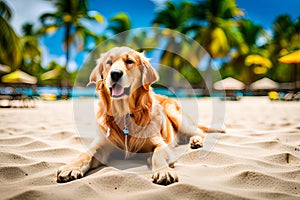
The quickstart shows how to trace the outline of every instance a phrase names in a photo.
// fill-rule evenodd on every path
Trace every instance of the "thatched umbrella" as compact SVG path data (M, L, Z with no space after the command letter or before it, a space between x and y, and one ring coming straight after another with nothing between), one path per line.
M37 83L37 78L26 73L20 70L17 70L13 72L2 77L2 82L4 83L15 84L31 84L33 85Z
M254 82L250 85L250 89L253 90L272 90L277 89L279 88L279 84L276 82L266 77L264 78L263 78Z
M61 72L62 70L58 68L55 68L55 69L48 71L44 73L40 76L41 80L44 80L42 81L46 80L55 79L53 80L59 79L59 76L63 73Z
M32 95L35 95L36 93L36 88L37 78L26 73L20 70L17 70L13 72L3 76L1 79L1 82L6 86L7 86L15 88L30 88L33 90L33 94L29 94ZM18 96L13 98L20 100ZM25 94L26 97L28 94ZM29 106L27 105L22 105L25 106ZM25 99L21 99L22 101Z
M227 77L229 78L226 78L222 80L215 83L214 84L214 89L219 90L243 90L245 88L245 84L242 82L231 77Z
M297 90L297 67L299 66L297 66L300 62L300 50L296 50L298 51L295 51L278 59L279 62L286 64L294 64L294 76L295 86L295 90Z

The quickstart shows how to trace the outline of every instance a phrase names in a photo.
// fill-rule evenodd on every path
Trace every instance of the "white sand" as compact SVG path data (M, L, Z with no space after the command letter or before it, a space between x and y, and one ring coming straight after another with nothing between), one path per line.
M141 166L124 169L109 167L95 171L82 179L63 184L57 183L55 175L57 168L75 158L85 149L77 132L77 127L73 119L73 110L72 101L37 102L37 107L32 109L23 109L13 108L0 110L0 199L153 199L157 200L162 199L263 199L300 199L300 102L271 102L265 97L254 98L244 98L238 102L226 102L225 121L227 133L220 136L214 148L209 153L204 150L191 150L181 157L175 166L175 170L179 176L179 183L166 186L160 186L152 183L150 177L151 171L147 169L146 163ZM213 114L211 99L199 99L201 109L200 120L203 124L210 125ZM190 114L197 116L194 107L189 106L192 100L186 100L182 103L187 105L187 109ZM223 118L221 110L217 117ZM128 161L124 161L124 166L129 166ZM116 161L121 167L123 161ZM206 143L214 143L214 139Z

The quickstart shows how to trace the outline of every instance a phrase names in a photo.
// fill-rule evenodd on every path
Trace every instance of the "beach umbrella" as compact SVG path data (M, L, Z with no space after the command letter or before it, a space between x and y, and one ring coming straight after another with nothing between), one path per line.
M4 65L0 64L0 74L2 74L9 73L11 70L9 66Z
M3 83L21 83L32 84L36 84L37 82L37 78L26 73L20 70L17 70L13 72L2 77L2 79L1 79Z
M300 50L296 50L298 51L295 51L291 53L280 58L279 57L279 62L287 64L296 64L300 63Z
M297 89L297 68L298 66L296 65L300 63L300 50L296 50L298 51L295 51L278 59L279 62L286 64L294 64L294 77L295 85L295 89Z
M214 89L219 90L243 90L245 88L245 84L242 82L238 80L231 77L229 77L227 78L222 80L215 83L214 84Z
M250 85L250 89L253 90L270 90L277 89L279 88L279 84L276 82L266 77L264 78L263 78L254 82Z
M40 78L41 78L41 80L57 79L62 73L61 71L62 71L61 69L57 68L54 69L49 71L42 74Z

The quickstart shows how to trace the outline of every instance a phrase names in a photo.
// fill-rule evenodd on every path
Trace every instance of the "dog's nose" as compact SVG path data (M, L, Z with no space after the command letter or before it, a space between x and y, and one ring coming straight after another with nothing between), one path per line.
M120 81L118 80L122 77L123 73L121 70L112 70L110 73L110 75L113 81L116 81L114 82Z

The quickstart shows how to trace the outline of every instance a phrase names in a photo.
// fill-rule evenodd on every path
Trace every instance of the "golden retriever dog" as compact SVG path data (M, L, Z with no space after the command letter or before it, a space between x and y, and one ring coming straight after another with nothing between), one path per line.
M127 156L131 153L137 153L152 152L152 157L151 161L153 173L152 178L154 183L165 185L171 184L178 181L178 177L172 167L176 159L170 147L175 145L179 134L185 134L191 137L190 142L191 148L198 148L202 147L205 136L205 132L213 132L218 131L195 124L190 118L183 114L181 107L176 100L160 95L155 94L151 88L151 84L157 82L159 78L157 73L143 53L140 53L128 47L116 47L101 55L97 62L97 65L92 72L90 76L90 83L95 83L97 92L99 96L99 109L97 113L97 124L101 132L89 150L83 153L74 161L61 167L57 173L57 182L65 182L81 178L89 170L106 164L110 154L115 147L124 150ZM96 152L98 156L96 159Z

